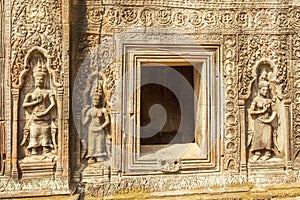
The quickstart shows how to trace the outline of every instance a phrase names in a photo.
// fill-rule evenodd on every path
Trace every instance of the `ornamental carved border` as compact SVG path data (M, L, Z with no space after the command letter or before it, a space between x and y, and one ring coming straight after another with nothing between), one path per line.
M224 59L223 66L225 97L225 121L224 145L225 153L224 160L225 170L230 170L237 171L239 168L239 155L240 137L238 133L238 116L239 112L238 107L238 97L237 90L238 92L237 81L238 71L236 66L237 58L236 60L237 50L236 52L237 46L237 35L224 35L224 48L223 53Z
M245 34L252 34L254 30L265 35L284 34L290 34L290 31L300 27L300 7L277 6L271 6L267 9L262 7L248 8L223 8L217 10L213 7L194 9L185 9L165 7L152 7L142 6L144 7L116 6L102 5L94 3L92 4L87 2L87 4L77 6L85 7L85 11L80 18L78 16L74 25L80 29L76 30L80 35L79 48L86 48L95 46L93 42L97 43L100 27L101 19L103 26L101 30L102 35L112 36L112 33L127 31L137 28L143 28L147 30L152 27L167 28L171 28L187 34L201 34L212 33L219 34L223 33L234 34L239 34L241 31ZM82 54L80 58L85 58L86 55Z
M220 32L220 29L237 32L242 28L243 32L252 30L266 32L286 32L290 29L300 27L300 9L297 7L289 7L286 5L272 5L259 7L251 5L248 8L244 7L229 8L220 6L220 9L216 9L212 6L201 7L197 9L189 9L166 7L162 6L160 7L144 6L140 7L128 6L125 7L119 6L92 4L87 3L86 8L86 13L87 17L82 17L75 23L80 24L85 24L83 31L99 32L99 22L103 19L103 30L109 32L115 29L143 27L165 27L177 29L190 28L185 30L186 32L191 31L191 32L198 31L204 32L211 31Z
M293 68L293 72L295 76L294 85L293 89L294 88L293 92L295 95L293 100L294 104L292 110L293 108L293 114L292 118L293 122L293 128L292 126L293 132L293 139L294 143L293 144L294 150L292 156L292 160L294 160L295 164L299 166L299 162L300 144L300 41L299 32L298 30L298 34L294 35L292 39L292 46L293 44L292 53L293 53L292 57L293 61L292 60Z

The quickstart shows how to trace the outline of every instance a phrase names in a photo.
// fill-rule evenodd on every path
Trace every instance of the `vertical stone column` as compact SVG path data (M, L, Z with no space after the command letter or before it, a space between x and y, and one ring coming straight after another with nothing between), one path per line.
M57 158L58 156L57 163L56 176L61 176L63 172L63 163L62 159L63 155L63 147L64 143L63 138L63 116L62 118L63 110L63 99L64 89L62 88L58 88L57 91L57 101L58 119L58 151Z
M283 101L284 105L286 119L285 124L286 122L286 132L285 130L286 136L286 153L287 151L286 158L286 163L287 169L292 169L291 154L292 156L292 144L293 140L291 128L290 129L291 123L291 118L290 120L291 111L290 106L291 108L291 101L290 99L286 99Z
M12 101L13 99L12 106L13 104L12 119L12 157L11 162L12 170L11 174L12 178L17 179L18 177L18 170L17 166L18 154L18 107L20 90L18 89L12 89Z
M246 116L245 107L245 101L243 100L239 100L239 108L240 120L239 127L241 135L240 142L241 140L240 145L241 143L240 150L241 150L240 171L243 173L247 173L247 151L246 153L247 144L246 135L247 135L245 127L246 127L246 119L245 114Z
M119 138L118 136L120 135L120 131L117 125L117 116L118 118L117 111L115 110L111 110L111 132L112 140L111 144L112 146L111 151L112 167L111 165L112 175L116 175L120 169L119 163L120 163L119 157L120 159L121 141L117 138Z
M5 170L4 174L7 176L11 176L11 172L12 166L11 167L12 152L11 148L12 138L12 133L11 135L12 129L11 117L10 111L12 107L11 98L11 93L9 85L10 75L10 68L8 67L3 68L4 86L4 90L3 90L5 94L4 98L4 102L9 102L5 105L4 112L3 110L5 117L5 140L6 144L5 151L6 155L5 166ZM11 49L8 42L11 38L11 1L1 1L1 4L3 7L3 20L2 19L3 25L0 27L4 29L1 29L3 36L3 48L5 45L5 51L3 51L3 66L10 66L11 62L9 58L10 58L11 54Z
M63 175L64 177L68 177L70 175L69 170L70 170L69 163L69 137L70 133L69 124L70 116L69 118L70 112L70 107L69 103L71 98L69 88L70 70L69 65L70 67L70 55L69 57L70 51L70 10L71 2L73 1L67 0L62 0L61 8L62 10L61 16L62 24L62 50L61 48L62 54L62 64L64 73L63 80L63 89L64 87L63 94L62 104L63 106L62 112L63 122L62 128L63 142L63 148L62 153L63 151L62 163L64 168Z

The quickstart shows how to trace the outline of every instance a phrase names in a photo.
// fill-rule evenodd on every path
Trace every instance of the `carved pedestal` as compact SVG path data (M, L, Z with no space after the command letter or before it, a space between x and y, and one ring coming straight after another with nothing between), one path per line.
M262 172L264 173L269 172L284 171L285 169L285 163L280 159L274 158L267 161L259 161L253 162L249 161L248 166L249 172Z
M93 163L95 164L91 164L87 167L86 167L82 173L82 182L86 183L87 181L88 183L95 182L100 183L109 182L110 173L110 169L109 165L101 163Z
M36 158L32 157L30 158L26 158L18 162L21 169L22 174L22 178L32 178L37 177L50 178L54 178L55 168L56 163L54 159L47 158L45 159L39 159L40 156L36 156Z

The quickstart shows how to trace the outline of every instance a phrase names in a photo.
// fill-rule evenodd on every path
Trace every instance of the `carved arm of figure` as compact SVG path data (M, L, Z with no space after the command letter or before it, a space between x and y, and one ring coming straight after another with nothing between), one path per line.
M105 107L104 109L103 107L102 111L104 115L105 121L100 127L102 128L100 129L103 129L109 125L110 121L108 113Z
M256 106L256 102L255 102L251 103L251 104L249 112L251 115L257 115L265 113L271 105L270 104L266 104L264 105L262 110L255 110Z
M56 105L55 100L54 94L53 94L49 96L50 100L50 104L46 110L42 112L36 114L37 117L42 117L48 115L48 114L54 107Z
M272 123L272 122L275 118L277 114L276 112L273 112L269 119L260 119L261 122L266 123L270 123L268 124Z
M89 106L85 106L82 111L82 116L83 116L82 120L82 124L85 125L87 125L89 121L90 117L90 110L88 110L89 108Z
M263 105L263 109L261 110L256 111L255 109L256 105L255 103L252 103L250 109L250 114L253 115L264 114L270 107L271 109L272 104L273 103L269 102ZM268 124L272 123L272 122L275 118L277 114L276 112L272 112L272 115L267 119L258 119L262 122L267 124L268 122Z
M25 108L29 107L34 106L42 102L43 98L42 99L42 95L38 96L38 98L36 100L32 101L31 102L32 98L31 94L27 94L25 97L23 104L23 108L27 109Z
M103 129L107 127L110 123L110 119L107 111L106 108L103 108L102 111L104 115L105 121L101 126L101 129ZM110 140L111 138L110 132L107 136L107 139Z

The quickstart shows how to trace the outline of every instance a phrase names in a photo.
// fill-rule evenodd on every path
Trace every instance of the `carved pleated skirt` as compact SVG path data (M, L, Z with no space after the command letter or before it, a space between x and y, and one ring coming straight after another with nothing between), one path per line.
M87 158L94 157L94 158L106 156L107 155L106 146L106 135L104 130L100 131L97 131L89 130L88 141L88 147Z
M253 134L251 151L266 150L272 150L273 148L272 126L270 124L262 123L261 121L257 120L255 120L253 124Z

